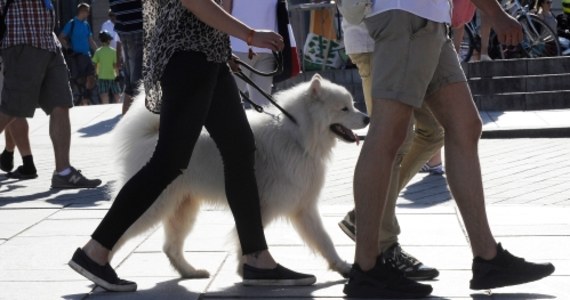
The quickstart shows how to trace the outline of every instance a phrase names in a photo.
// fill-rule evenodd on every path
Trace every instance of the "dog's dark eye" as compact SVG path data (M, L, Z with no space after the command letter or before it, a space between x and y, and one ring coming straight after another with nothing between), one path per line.
M346 111L344 112L349 111L349 108L348 107L344 107L342 110L342 111Z

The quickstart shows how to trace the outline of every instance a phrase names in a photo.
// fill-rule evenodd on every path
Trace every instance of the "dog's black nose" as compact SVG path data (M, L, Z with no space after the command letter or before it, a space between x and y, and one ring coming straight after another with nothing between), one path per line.
M366 125L370 123L370 118L367 116L365 116L363 120L364 124Z

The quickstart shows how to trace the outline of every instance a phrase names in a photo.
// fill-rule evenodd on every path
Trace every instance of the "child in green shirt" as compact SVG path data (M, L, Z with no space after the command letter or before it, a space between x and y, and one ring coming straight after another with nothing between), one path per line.
M104 30L99 33L99 38L102 46L96 50L92 60L96 67L98 79L97 80L98 89L100 96L101 104L109 104L109 93L113 94L115 104L119 102L121 90L117 81L115 80L118 73L116 53L115 49L109 46L109 44L114 38L106 31Z

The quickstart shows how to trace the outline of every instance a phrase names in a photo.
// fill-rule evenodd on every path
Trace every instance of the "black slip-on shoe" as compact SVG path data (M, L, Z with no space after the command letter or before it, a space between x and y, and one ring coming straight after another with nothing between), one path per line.
M243 284L251 286L305 286L314 284L316 281L315 275L299 273L286 268L278 264L276 268L270 269L263 269L257 268L244 264L243 267Z
M71 259L68 264L71 268L97 285L109 291L120 292L131 292L136 291L138 285L134 282L125 280L119 278L114 270L108 263L104 267L98 264L89 258L81 248L78 248Z

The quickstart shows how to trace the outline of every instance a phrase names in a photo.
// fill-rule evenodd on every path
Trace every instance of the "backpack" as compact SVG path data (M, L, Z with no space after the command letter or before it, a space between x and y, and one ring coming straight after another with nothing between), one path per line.
M72 37L75 25L75 19L73 19L69 22L71 22L71 26L70 31L67 37L69 48L64 48L62 49L64 56L72 56L75 54L73 50Z
M336 1L338 9L341 13L346 21L352 24L357 25L361 23L364 19L366 15L370 13L374 0L338 0Z
M2 14L0 17L0 41L2 41L4 37L7 27L5 21L5 17L11 4L12 4L14 0L7 0Z

